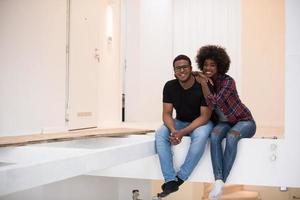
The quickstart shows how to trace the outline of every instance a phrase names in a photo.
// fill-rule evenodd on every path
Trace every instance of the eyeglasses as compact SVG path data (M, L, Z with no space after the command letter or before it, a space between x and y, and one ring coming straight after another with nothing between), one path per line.
M189 65L181 65L183 66L178 66L174 67L174 71L176 72L180 72L181 70L185 70L189 68L191 66Z

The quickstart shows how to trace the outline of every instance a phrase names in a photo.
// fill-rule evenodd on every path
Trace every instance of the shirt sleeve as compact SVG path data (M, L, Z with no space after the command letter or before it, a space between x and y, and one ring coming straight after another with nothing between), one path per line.
M236 89L235 82L232 78L226 78L221 82L221 86L220 90L216 93L213 93L207 96L206 101L206 102L211 109L214 109L218 107L222 107L229 97Z
M166 83L163 89L163 103L172 103L172 101L170 93L170 85L167 83Z
M200 106L204 106L207 107L208 105L204 96L205 95L202 95L200 101Z

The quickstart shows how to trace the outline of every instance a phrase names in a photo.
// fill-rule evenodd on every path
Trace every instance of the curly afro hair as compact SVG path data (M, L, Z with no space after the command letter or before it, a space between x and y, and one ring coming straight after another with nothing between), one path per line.
M227 73L228 69L229 71L230 63L230 59L224 48L220 46L212 45L208 45L201 47L198 51L196 58L196 61L199 69L202 70L203 70L204 63L206 59L210 59L217 63L217 69L218 73L223 74Z

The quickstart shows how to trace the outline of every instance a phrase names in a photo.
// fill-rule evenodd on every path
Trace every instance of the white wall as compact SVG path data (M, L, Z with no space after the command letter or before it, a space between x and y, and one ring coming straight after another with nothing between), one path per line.
M141 0L127 1L127 21L126 53L125 57L127 62L125 76L126 110L126 121L145 122L154 122L161 121L162 103L162 90L165 83L169 80L174 78L172 64L173 58L179 54L185 54L190 57L196 70L195 58L197 51L202 45L211 44L218 44L226 46L232 60L232 66L229 73L234 76L238 82L239 73L240 41L240 0L231 0L224 3L213 1L200 1L196 0L190 1L173 0L155 1Z
M300 8L300 2L296 0L287 0L286 3L286 53L285 84L285 95L286 99L285 108L285 125L286 123L285 135L286 139L290 139L291 141L298 142L300 137L299 130L297 126L299 122L300 104L299 106L300 98L300 92L298 87L300 84L299 76L300 72L299 64L300 62L300 40L299 36L300 32L300 28L298 25L300 22L300 16L299 12L297 12Z
M0 3L0 72L1 76L0 81L0 135L25 134L23 133L39 132L43 129L50 130L55 130L64 128L65 124L64 118L65 88L65 71L66 17L66 1L57 0L51 1L25 0L27 1L13 0L1 0Z
M300 170L300 156L299 158L300 146L299 122L300 104L299 106L300 98L300 91L298 86L300 85L300 81L299 77L300 71L299 65L300 61L300 37L299 39L300 29L299 25L300 21L300 13L298 12L300 9L300 1L294 0L286 0L285 6L286 16L286 55L285 78L285 129L284 136L285 148L279 156L283 158L282 164L286 167L282 167L281 170L282 175L285 180L294 180L295 182L300 180L300 173L296 171Z
M191 1L174 0L173 17L174 29L173 27L174 35L173 57L182 53L190 56L192 61L194 70L198 70L195 60L196 54L199 48L204 45L213 44L225 47L232 61L229 72L239 83L240 49L241 44L240 37L241 33L240 28L241 15L240 0L215 1L205 0L189 0Z
M112 41L108 43L106 32L107 26L107 9L105 8L103 13L105 21L105 27L102 28L105 34L105 36L101 38L100 60L101 64L100 68L98 70L98 127L103 127L104 125L120 123L121 122L122 98L122 73L120 57L121 53L120 51L121 45L120 46L121 34L120 29L121 18L120 20L121 12L121 2L118 0L108 0L106 4L111 6L113 14L113 20Z
M140 0L128 0L124 2L124 16L125 20L124 21L125 25L124 26L124 36L125 34L124 41L124 60L125 58L124 65L124 88L125 98L125 102L126 112L125 110L126 121L134 120L138 117L138 107L136 103L139 98L140 94L140 85L136 83L139 81L140 67L140 23L140 15L139 11L140 5ZM134 90L129 90L131 88Z
M145 0L135 1L129 0L127 4L126 51L126 67L125 76L126 110L125 115L126 121L143 122L161 121L162 101L162 89L165 82L173 77L172 66L172 62L173 58L172 53L172 0L154 1Z

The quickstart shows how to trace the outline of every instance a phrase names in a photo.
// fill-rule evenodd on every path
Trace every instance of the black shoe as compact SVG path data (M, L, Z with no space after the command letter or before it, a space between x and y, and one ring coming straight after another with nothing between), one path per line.
M180 179L177 175L176 177L177 179L177 183L178 187L184 183L184 180ZM163 185L162 183L161 189L164 190L166 183L164 183Z
M184 182L185 181L181 179L177 176L176 175L177 179L177 182L178 186L182 185Z
M161 185L161 189L164 190L165 188L166 183L164 183Z
M158 197L165 197L169 195L171 193L178 191L179 187L178 189L178 185L177 181L170 181L166 183L165 182L162 186L163 190L164 191L160 193L159 192Z

